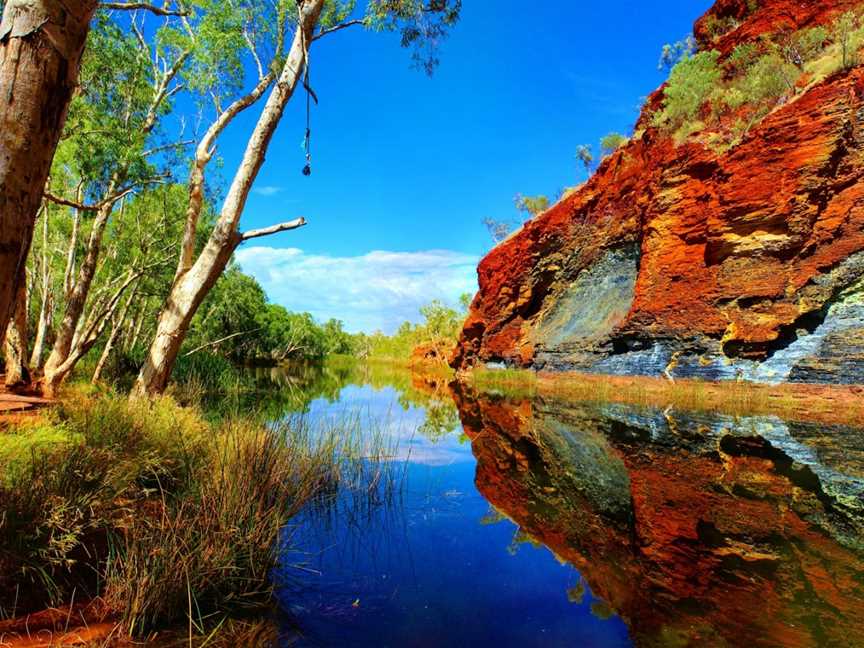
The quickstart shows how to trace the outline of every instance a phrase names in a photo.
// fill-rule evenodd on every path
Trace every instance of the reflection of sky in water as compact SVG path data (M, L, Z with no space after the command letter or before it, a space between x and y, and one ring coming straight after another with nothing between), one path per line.
M320 515L301 520L291 532L291 551L286 553L287 563L304 563L304 569L288 568L280 576L279 600L302 627L300 645L401 647L406 646L629 646L626 625L616 617L608 618L603 602L593 598L575 568L560 563L547 548L533 545L518 536L515 525L495 513L474 486L475 462L468 442L460 443L461 428L433 442L416 433L426 415L421 407L402 408L395 388L344 387L338 402L314 400L305 419L314 425L358 415L399 442L399 456L410 457L398 506L377 508L364 516L347 504L323 520Z
M425 410L420 407L410 406L406 409L398 402L399 392L390 386L377 390L370 386L349 385L341 389L339 401L334 403L322 398L313 400L305 417L314 430L317 426L327 427L327 423L335 423L346 418L350 420L357 418L362 425L383 434L396 452L393 459L401 461L407 459L412 463L439 466L453 463L474 461L468 441L461 443L459 434L450 434L436 441L431 441L418 432L425 419Z

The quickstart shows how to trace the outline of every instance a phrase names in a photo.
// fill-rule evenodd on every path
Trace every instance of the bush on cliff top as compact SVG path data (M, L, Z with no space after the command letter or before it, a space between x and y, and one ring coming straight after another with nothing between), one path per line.
M695 120L701 108L716 90L722 77L722 72L718 63L719 53L713 50L685 57L673 67L664 95L663 108L653 117L653 124L673 133L686 124Z
M829 27L818 26L738 45L721 64L719 52L712 50L693 54L692 49L682 44L664 47L661 62L677 61L672 69L665 89L662 107L652 118L653 125L670 134L679 142L698 131L717 131L706 133L706 141L724 148L739 141L749 129L779 105L792 98L800 91L805 74L809 84L817 83L833 72L859 64L859 51L864 42L864 24L858 12L846 12Z

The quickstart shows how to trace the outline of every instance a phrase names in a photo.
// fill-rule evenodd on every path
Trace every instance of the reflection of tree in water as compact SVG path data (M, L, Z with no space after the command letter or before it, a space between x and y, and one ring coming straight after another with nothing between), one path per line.
M277 420L290 414L307 413L313 400L324 399L331 403L338 401L342 390L348 385L367 386L380 390L389 387L398 392L397 402L402 409L421 408L427 413L418 433L433 442L447 436L460 426L458 412L447 387L448 375L418 374L403 366L388 363L364 362L345 357L333 357L322 363L296 362L269 368L252 369L244 372L244 387L228 398L221 396L215 408L224 410L227 405L240 411L253 411L270 420Z

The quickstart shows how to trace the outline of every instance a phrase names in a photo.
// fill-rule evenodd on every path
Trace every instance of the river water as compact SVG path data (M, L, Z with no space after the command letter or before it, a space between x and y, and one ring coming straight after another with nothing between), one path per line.
M258 376L279 396L272 417L298 411L313 424L355 416L371 434L391 440L398 493L378 505L345 505L325 514L310 515L286 530L285 566L276 576L287 645L328 646L864 646L864 432L855 429L790 422L773 416L739 417L478 393L399 370L336 369L275 370Z

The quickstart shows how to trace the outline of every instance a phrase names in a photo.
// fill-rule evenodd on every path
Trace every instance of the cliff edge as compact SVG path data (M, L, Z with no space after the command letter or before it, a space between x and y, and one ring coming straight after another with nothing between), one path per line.
M478 265L479 287L451 364L458 370L488 364L587 372L783 382L864 383L864 72L858 54L864 28L860 13L860 1L720 0L695 26L694 33L706 64L714 65L727 92L722 107L716 96L699 105L697 117L672 129L657 118L667 104L667 85L649 97L631 140L602 161L592 179L493 249ZM772 60L781 90L760 90L760 79L770 86ZM733 102L727 98L743 90L747 95Z

